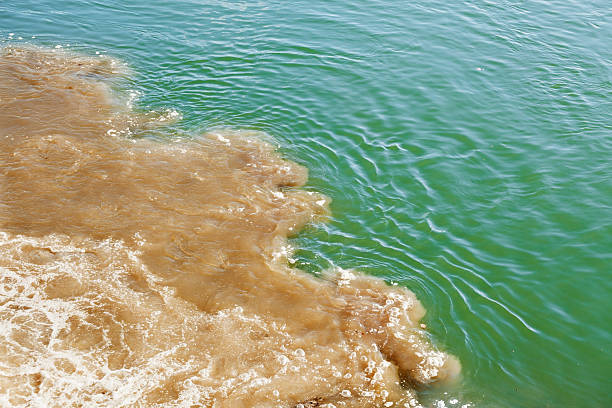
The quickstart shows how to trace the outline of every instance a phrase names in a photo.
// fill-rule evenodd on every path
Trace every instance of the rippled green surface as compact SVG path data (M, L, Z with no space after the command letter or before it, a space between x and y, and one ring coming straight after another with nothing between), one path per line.
M64 47L92 54L99 52L125 59L136 72L128 87L140 93L139 106L144 109L177 108L185 117L176 130L194 132L215 126L259 129L274 135L288 156L312 169L310 187L332 196L335 219L328 225L310 229L296 239L299 266L314 273L331 265L358 268L414 289L428 310L427 322L437 342L460 357L464 368L463 383L449 389L424 390L433 407L440 398L446 406L509 407L611 407L612 284L612 9L607 1L483 1L460 2L408 1L269 1L77 1L0 1L0 36L4 44L21 42Z

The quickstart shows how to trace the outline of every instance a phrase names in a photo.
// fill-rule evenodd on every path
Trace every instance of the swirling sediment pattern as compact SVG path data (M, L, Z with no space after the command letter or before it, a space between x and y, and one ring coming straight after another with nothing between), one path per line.
M86 55L105 54L126 62L133 72L116 86L119 95L167 126L132 126L139 138L158 141L201 134L212 129L245 129L269 134L280 144L282 155L310 169L306 190L331 197L331 221L307 228L290 242L297 249L288 262L316 276L331 268L354 268L413 291L427 311L424 321L435 344L462 360L462 380L456 385L418 390L424 406L452 406L537 407L609 406L612 402L608 384L610 366L610 278L612 222L612 186L610 170L612 108L610 100L612 86L609 6L603 1L573 2L458 2L446 4L431 1L350 3L337 1L289 2L256 1L207 3L179 0L166 5L141 2L23 2L0 5L0 31L5 45L29 43L50 47L60 46Z

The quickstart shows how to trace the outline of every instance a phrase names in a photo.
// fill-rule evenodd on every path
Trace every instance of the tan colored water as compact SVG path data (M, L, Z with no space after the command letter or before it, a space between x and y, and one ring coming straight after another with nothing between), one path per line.
M34 48L4 48L0 57L0 405L34 407L418 407L413 385L438 381L458 372L458 362L431 346L417 323L425 311L411 292L349 270L331 272L322 280L287 266L291 251L286 239L307 223L326 217L328 198L298 189L307 179L306 169L283 159L257 135L241 132L213 132L192 140L156 141L129 137L135 130L154 125L151 115L138 114L113 99L107 81L123 69L112 59L83 57Z

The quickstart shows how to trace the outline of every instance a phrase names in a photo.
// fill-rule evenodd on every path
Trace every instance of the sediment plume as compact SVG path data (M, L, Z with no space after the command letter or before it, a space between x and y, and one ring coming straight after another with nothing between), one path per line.
M300 188L307 180L307 169L282 158L271 144L255 132L219 130L195 137L137 138L138 131L155 125L156 115L137 113L111 90L111 78L124 74L126 67L111 58L83 56L30 46L0 49L0 405L15 407L298 407L419 407L414 386L443 380L458 373L458 361L431 345L418 323L425 312L412 292L351 270L329 271L319 278L290 267L291 248L287 239L307 224L327 218L329 198Z

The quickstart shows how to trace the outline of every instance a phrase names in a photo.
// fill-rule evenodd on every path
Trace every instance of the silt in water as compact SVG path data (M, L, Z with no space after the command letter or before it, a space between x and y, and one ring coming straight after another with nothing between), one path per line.
M7 406L86 407L108 406L161 407L415 407L418 403L414 387L454 377L459 369L458 361L430 345L418 322L425 312L412 292L404 288L387 286L382 280L343 269L318 278L288 266L291 249L286 239L308 223L326 218L329 200L325 196L298 188L307 181L307 169L282 158L258 134L236 131L217 131L189 139L168 136L166 141L129 137L140 130L156 125L154 115L140 114L114 100L107 81L125 70L120 63L108 58L89 58L43 48L4 48L0 57L0 324L0 403Z

